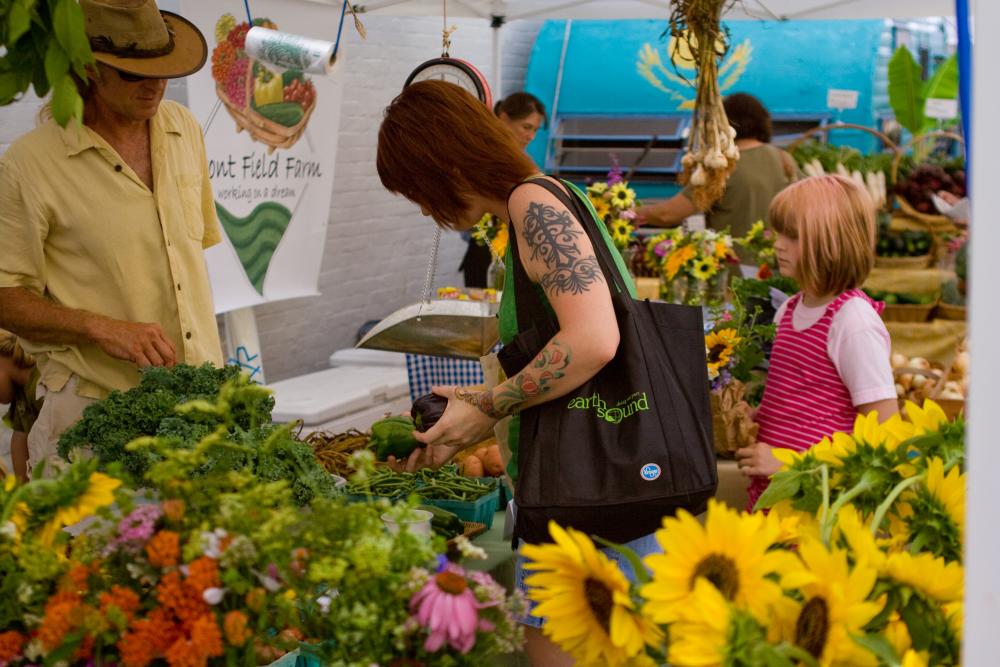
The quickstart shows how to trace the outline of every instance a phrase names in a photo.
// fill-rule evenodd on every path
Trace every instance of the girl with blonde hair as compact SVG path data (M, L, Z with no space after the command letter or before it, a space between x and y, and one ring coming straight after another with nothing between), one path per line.
M768 485L768 477L782 467L772 453L775 446L803 451L837 431L852 431L856 415L876 411L882 421L899 411L890 363L891 340L880 314L885 304L873 301L860 289L874 265L876 234L875 206L867 192L850 179L829 175L801 180L777 194L770 207L769 219L777 235L775 249L781 274L795 279L802 289L778 309L775 318L777 328L764 395L755 419L760 424L759 443L736 452L742 473L750 478L749 505L751 509Z

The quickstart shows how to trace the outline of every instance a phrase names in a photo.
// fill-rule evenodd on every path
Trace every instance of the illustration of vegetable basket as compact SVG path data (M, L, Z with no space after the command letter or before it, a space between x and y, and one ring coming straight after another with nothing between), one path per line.
M271 70L266 64L249 58L245 50L246 35L250 28L248 22L239 22L230 14L224 14L217 22L215 28L216 46L212 55L212 75L218 96L236 123L238 131L246 130L254 140L267 145L269 154L278 148L291 148L301 137L316 106L316 91L313 83L301 70L291 69L279 73ZM254 19L254 25L277 30L277 25L265 18Z

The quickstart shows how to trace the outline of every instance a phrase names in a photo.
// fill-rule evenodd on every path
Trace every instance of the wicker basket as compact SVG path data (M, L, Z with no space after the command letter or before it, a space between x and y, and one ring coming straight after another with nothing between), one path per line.
M948 303L941 302L937 304L934 316L939 319L961 321L967 320L967 307Z
M912 257L889 257L875 256L875 268L894 269L925 269L931 266L935 255L929 254Z
M268 154L279 148L287 149L292 147L301 137L316 106L315 102L305 111L301 120L295 126L287 127L274 122L258 114L248 102L253 90L252 79L252 67L248 67L246 88L247 99L246 108L240 108L229 100L221 85L216 85L217 94L236 123L239 131L246 130L254 140L268 145Z
M925 322L929 320L932 312L937 304L886 304L881 317L884 321L901 322Z
M912 218L920 221L929 226L932 232L943 233L955 230L953 223L946 216L939 214L926 214L918 211L902 196L896 194L895 199L903 213ZM891 181L895 184L898 178L898 170L903 156L915 146L924 141L940 137L952 139L964 144L964 139L959 135L951 132L941 131L934 131L914 137L902 150L898 151L892 164L891 173Z
M894 156L894 162L898 161L901 153L896 143L889 137L880 131L861 125L846 123L837 123L829 125L818 126L804 132L787 146L786 150L790 153L798 146L813 136L819 136L828 137L830 130L855 130L865 132L873 136L881 142ZM883 210L888 210L890 201L894 178L889 178L886 184L886 200Z

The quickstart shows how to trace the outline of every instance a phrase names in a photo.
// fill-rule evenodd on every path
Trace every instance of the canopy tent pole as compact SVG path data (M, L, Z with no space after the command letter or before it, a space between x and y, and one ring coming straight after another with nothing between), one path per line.
M972 129L971 125L972 105L971 95L973 70L972 69L972 37L970 29L970 22L968 0L955 0L958 41L957 50L959 69L959 94L963 135L967 139L965 143L966 163L969 164L972 142L968 140L971 135Z
M1000 559L1000 533L995 520L997 487L995 474L1000 468L1000 451L992 418L997 392L991 373L1000 367L1000 347L995 342L995 333L1000 325L1000 311L993 302L995 285L1000 284L1000 266L994 257L1000 242L1000 225L994 224L996 211L1000 210L1000 189L993 187L975 187L972 199L972 225L970 295L971 343L975 369L971 376L971 388L969 401L967 518L966 525L965 622L963 662L968 665L994 665L1000 652L1000 634L996 630L996 620L1000 615L1000 571L996 566ZM988 64L1000 62L1000 43L989 36L1000 24L1000 4L993 0L976 0L972 7L978 38L972 44L974 60L982 66L972 68L973 83L971 131L965 143L973 144L971 174L984 183L995 171L993 156L1000 150L1000 128L988 121L1000 106L1000 90ZM959 53L965 47L960 42Z
M566 21L557 75L551 108L548 115L550 126L554 127L557 117L558 107L567 51L571 35L572 19ZM553 145L551 137L547 144L545 166L552 164L551 156ZM558 174L558 165L556 169L556 174Z

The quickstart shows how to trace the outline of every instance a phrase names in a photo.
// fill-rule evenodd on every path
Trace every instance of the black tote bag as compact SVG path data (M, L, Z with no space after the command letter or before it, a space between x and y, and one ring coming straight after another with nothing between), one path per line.
M590 239L610 292L620 332L620 344L615 358L594 377L569 394L520 412L515 539L534 543L549 541L549 520L617 542L630 541L660 528L662 517L682 508L700 514L717 488L717 473L713 445L702 313L700 308L636 300L630 296L608 247L586 205L569 189L570 195L545 178L531 181L549 190L577 217ZM499 353L499 361L510 378L522 370L558 331L558 324L521 265L513 228L510 233L516 308L520 334Z

